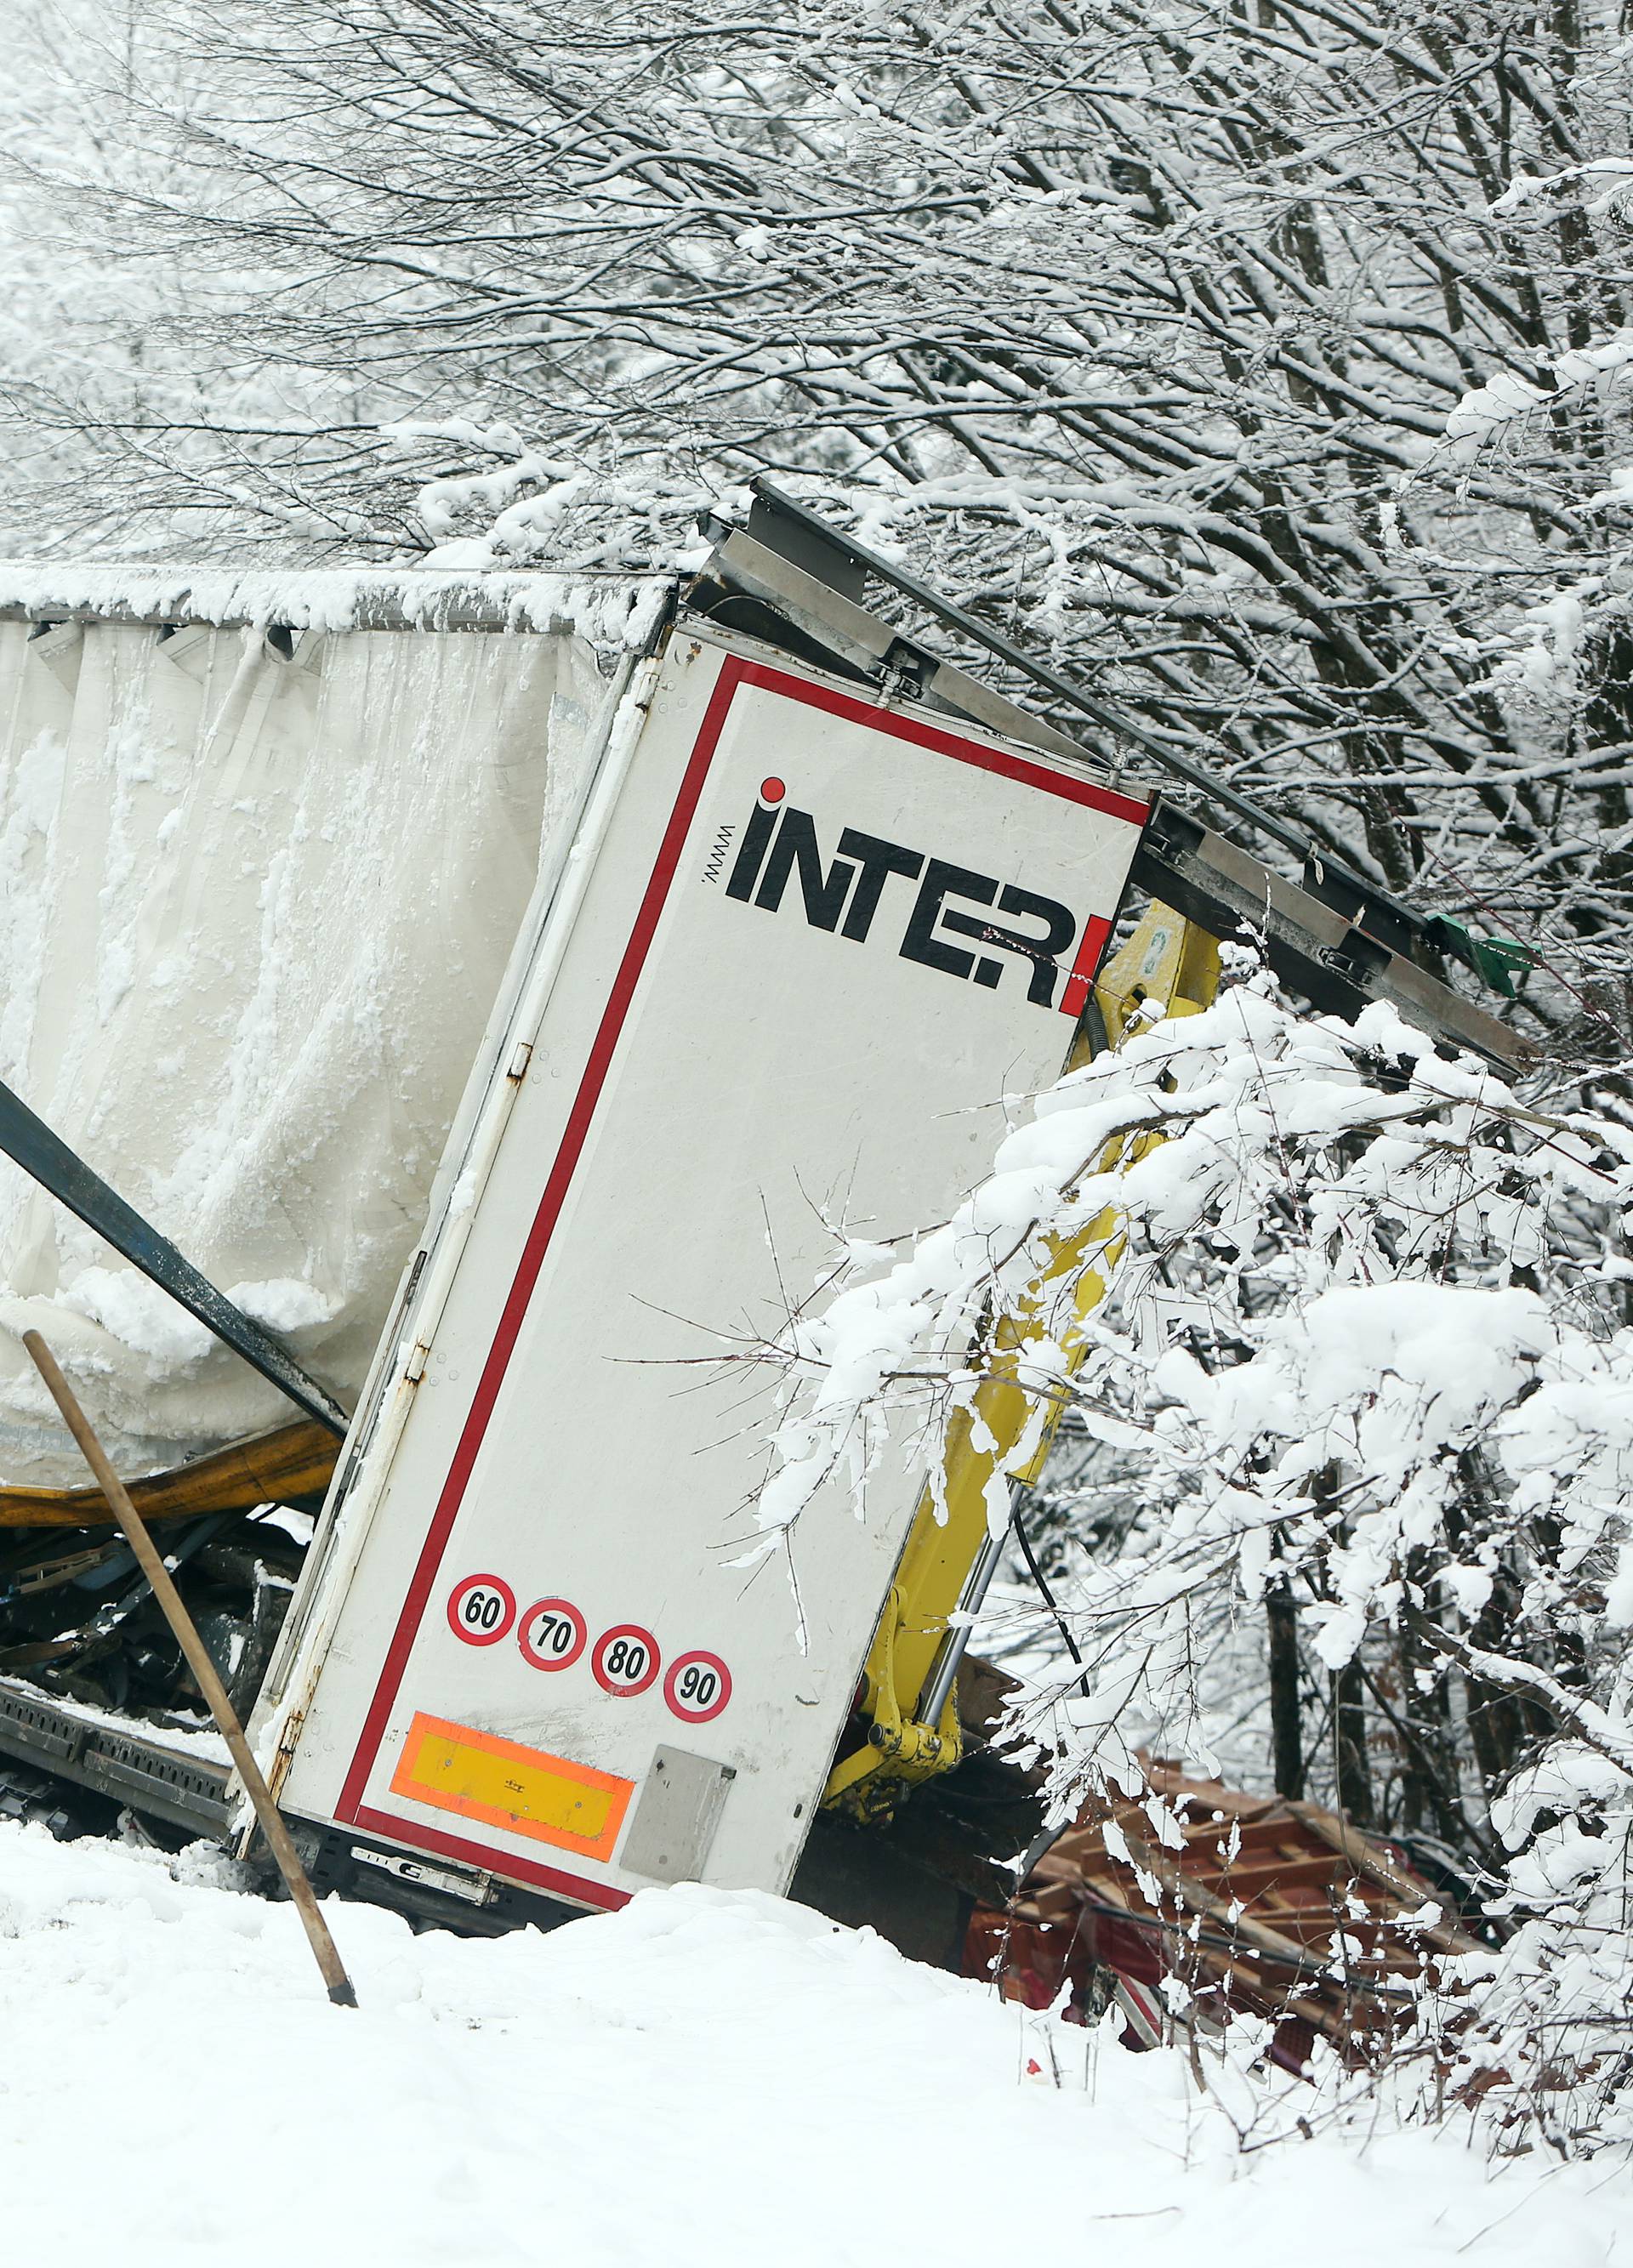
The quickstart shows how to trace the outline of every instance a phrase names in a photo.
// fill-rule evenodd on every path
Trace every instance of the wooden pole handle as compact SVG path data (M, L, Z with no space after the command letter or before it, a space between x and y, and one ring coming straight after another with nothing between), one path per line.
M301 1921L332 2002L349 2008L357 2007L355 1992L320 1909L300 1857L257 1764L219 1675L147 1529L45 1341L36 1330L23 1333L23 1341L135 1554L222 1734Z

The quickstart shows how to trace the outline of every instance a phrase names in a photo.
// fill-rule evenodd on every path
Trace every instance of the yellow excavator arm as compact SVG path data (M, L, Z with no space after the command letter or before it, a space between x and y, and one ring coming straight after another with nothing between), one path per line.
M867 1818L888 1815L904 1789L953 1767L963 1754L957 1701L957 1668L968 1631L951 1618L979 1605L1003 1545L989 1518L990 1485L1001 1469L1006 1490L1031 1485L1041 1476L1059 1420L1058 1402L1043 1410L1019 1368L1033 1319L1047 1304L1050 1336L1065 1352L1068 1371L1081 1363L1086 1340L1080 1326L1103 1300L1122 1245L1117 1215L1108 1208L1055 1249L1026 1309L1001 1321L975 1359L983 1374L970 1405L953 1413L939 1472L923 1491L864 1668L860 1711L868 1727L867 1742L841 1757L830 1774L823 1801ZM1096 1012L1081 1029L1067 1069L1120 1042L1132 1022L1165 1014L1195 1013L1211 1003L1218 988L1219 954L1216 939L1164 906L1154 905L1101 974L1092 994ZM1031 1453L1017 1470L1007 1463L1031 1427L1037 1436ZM1147 1136L1127 1148L1127 1162L1146 1152L1158 1137ZM1072 1286L1065 1314L1050 1286ZM1114 1165L1121 1145L1113 1145L1105 1162Z

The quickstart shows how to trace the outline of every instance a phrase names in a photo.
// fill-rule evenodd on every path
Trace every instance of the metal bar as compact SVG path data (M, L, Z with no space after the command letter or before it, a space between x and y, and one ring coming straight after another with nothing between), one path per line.
M719 540L708 570L727 589L757 600L816 641L826 657L856 669L876 683L893 654L911 654L920 673L919 696L929 706L969 719L997 734L1057 753L1086 765L1100 777L1115 777L1103 756L999 693L991 685L927 652L883 618L857 605L781 552L735 528ZM721 626L706 612L699 618L717 637Z
M1390 999L1407 1020L1432 1036L1478 1052L1510 1076L1524 1069L1530 1052L1522 1036L1407 957L1393 952L1334 908L1270 869L1186 812L1159 801L1135 850L1130 880L1216 938L1226 939L1241 928L1258 937L1275 975L1319 1012L1352 1020L1371 999Z
M969 1644L972 1626L967 1622L946 1631L914 1713L917 1721L934 1729L937 1726L956 1679L957 1669ZM979 1611L1000 1563L1005 1536L994 1536L989 1531L972 1565L960 1597L959 1612L972 1616Z
M31 1329L22 1339L135 1553L221 1733L299 1917L332 2003L356 2007L356 1994L319 1907L293 1841L264 1781L217 1670L153 1542L42 1336Z
M85 1788L178 1828L192 1838L225 1839L228 1824L227 1767L165 1746L162 1738L143 1739L138 1726L123 1732L90 1714L78 1715L70 1704L59 1705L34 1689L0 1677L0 1752L41 1767L57 1778Z
M1050 666L1038 659L996 630L839 531L760 475L751 483L755 498L774 513L785 517L808 536L817 536L866 571L904 593L947 626L976 643L1112 733L1135 746L1179 778L1245 821L1303 860L1315 851L1311 838L1225 783L1220 782L1119 711L1097 701ZM1415 931L1424 918L1323 850L1318 854L1325 865L1343 874L1364 896L1384 904Z
M351 1423L345 1410L306 1373L280 1343L234 1305L88 1166L7 1086L0 1082L0 1150L87 1225L312 1418L344 1440Z
M1351 1017L1371 998L1388 997L1430 1032L1474 1048L1507 1068L1522 1068L1526 1049L1518 1035L1408 957L1424 918L1387 898L1307 845L1304 882L1296 886L1177 806L1158 802L1134 860L1129 881L1223 938L1242 922L1264 933L1267 955L1275 972L1320 1011ZM710 568L726 586L757 598L832 650L842 661L876 675L893 649L908 649L924 663L922 691L939 703L1000 733L1102 767L1100 758L979 682L930 655L800 563L748 533L733 529L720 539ZM850 547L870 567L1025 666L1032 666L1003 640L859 546ZM802 526L815 517L770 490L766 493ZM1321 880L1341 875L1345 887L1319 895ZM1256 824L1266 817L1245 806Z

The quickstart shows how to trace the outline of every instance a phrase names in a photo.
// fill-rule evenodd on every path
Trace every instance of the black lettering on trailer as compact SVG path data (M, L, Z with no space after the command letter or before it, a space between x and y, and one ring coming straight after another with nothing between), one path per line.
M1035 938L957 910L945 910L941 920L944 930L964 935L1027 961L1031 966L1027 996L1031 1004L1052 1009L1062 960L1077 933L1076 917L1062 903L1009 884L998 895L998 910L1043 923L1043 935ZM1001 964L984 957L976 961L972 981L988 989L996 987L1001 976Z
M839 853L858 862L859 874L840 933L853 941L866 941L887 880L893 874L916 880L925 864L924 854L847 827L839 836Z
M975 955L950 945L935 934L948 896L962 897L981 904L991 904L999 889L995 880L942 859L930 858L925 870L924 878L899 950L901 956L965 980L975 969Z
M757 805L743 831L743 835L727 887L726 895L744 902L750 902L777 821L777 812L762 802Z
M868 939L889 880L923 880L908 918L899 955L988 990L1000 985L1004 965L992 952L1011 955L1027 964L1029 1003L1053 1009L1065 958L1079 932L1076 917L1061 902L956 864L850 827L841 829L835 859L824 865L813 814L793 806L776 808L783 786L769 781L745 827L726 895L769 912L780 909L796 871L807 924L859 943ZM1042 926L1037 934L947 902L959 900ZM952 936L966 937L992 950L979 955L950 942ZM723 855L717 850L706 873L717 874Z
M766 859L754 902L764 909L775 911L780 905L787 883L796 865L808 924L832 932L837 928L846 899L859 869L844 858L836 858L830 870L824 870L811 814L789 807L784 811L777 834Z

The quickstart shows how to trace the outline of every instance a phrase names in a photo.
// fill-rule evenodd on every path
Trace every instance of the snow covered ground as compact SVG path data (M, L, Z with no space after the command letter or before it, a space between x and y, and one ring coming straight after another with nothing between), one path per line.
M51 1842L43 1830L0 1830L0 2211L6 2262L185 2268L185 2264L562 2264L562 2268L830 2268L1112 2257L1120 2268L1322 2261L1325 2268L1400 2268L1475 2257L1487 2268L1595 2268L1612 2258L1633 2194L1624 2161L1559 2167L1534 2158L1495 2172L1451 2134L1326 2133L1245 2149L1224 2107L1197 2094L1179 2056L1145 2056L1000 2004L986 1988L913 1966L879 1941L768 1897L683 1888L645 1894L620 1915L488 1942L410 1933L382 1911L331 1904L330 1919L360 1991L357 2014L328 2007L291 1911L231 1889L219 1859Z

